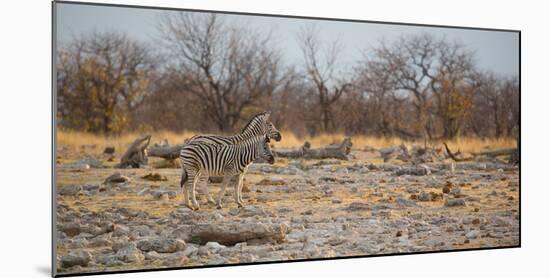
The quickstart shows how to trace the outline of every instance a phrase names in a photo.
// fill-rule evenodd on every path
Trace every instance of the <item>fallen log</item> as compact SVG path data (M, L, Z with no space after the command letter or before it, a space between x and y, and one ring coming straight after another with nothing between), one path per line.
M149 147L147 151L149 156L152 157L160 157L168 160L172 160L178 158L180 154L181 149L183 148L184 144L179 144L175 145L156 145Z
M152 135L146 135L137 139L130 145L128 149L121 158L119 164L115 165L115 168L126 168L130 167L134 168L138 168L142 165L146 165L148 161L146 148L149 144Z
M318 149L311 148L311 144L306 141L303 146L299 149L295 150L274 150L275 155L279 157L292 158L317 159L327 159L332 158L344 160L349 160L348 156L351 150L352 144L351 138L347 137L340 143L335 144L331 144L323 148L316 148Z
M477 153L473 153L474 156L485 156L494 157L501 156L510 155L514 154L517 150L516 148L511 148L507 149L499 149L491 151L486 151Z
M473 160L473 157L469 157L463 158L457 157L457 155L451 151L445 141L443 144L448 155L451 159L457 162L461 162Z

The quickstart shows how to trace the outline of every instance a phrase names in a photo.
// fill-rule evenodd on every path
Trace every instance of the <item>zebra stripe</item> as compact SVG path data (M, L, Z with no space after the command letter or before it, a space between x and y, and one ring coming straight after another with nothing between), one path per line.
M197 210L200 206L196 200L195 191L196 182L203 176L211 176L209 175L223 176L222 189L218 196L217 207L221 209L222 200L227 184L232 176L239 175L239 181L235 186L235 200L239 207L243 206L241 194L243 177L248 166L256 159L261 158L268 160L272 165L275 161L269 145L270 138L266 135L262 135L246 139L236 144L227 145L213 144L202 142L192 142L184 146L181 151L180 156L182 164L182 174L181 185L184 191L185 205ZM191 207L188 196L190 190L193 203Z

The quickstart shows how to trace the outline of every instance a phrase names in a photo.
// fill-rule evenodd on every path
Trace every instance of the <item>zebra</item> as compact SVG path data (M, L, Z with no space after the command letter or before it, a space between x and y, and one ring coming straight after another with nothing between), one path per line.
M244 175L249 165L255 160L260 158L266 160L272 165L274 162L274 157L269 145L270 139L268 135L259 135L244 140L235 144L231 144L227 145L202 142L192 142L185 145L181 150L180 157L182 164L182 176L180 185L183 189L185 201L185 205L197 211L201 207L196 200L195 191L195 187L198 179L202 176L216 175L217 176L223 176L222 187L218 195L216 204L218 209L222 209L222 199L224 195L227 184L232 176L238 176L238 181L235 185L235 201L239 207L243 207L243 203L241 195ZM189 192L191 193L192 206L189 201Z
M236 144L246 139L260 135L268 135L269 138L279 142L282 138L282 135L269 120L271 113L270 111L265 111L256 115L241 129L240 133L232 136L216 135L196 135L185 141L186 144L194 142L201 142L213 144L221 144L225 145ZM216 203L212 197L208 189L208 176L202 176L198 184L204 184L204 194L206 195L208 202L214 204Z

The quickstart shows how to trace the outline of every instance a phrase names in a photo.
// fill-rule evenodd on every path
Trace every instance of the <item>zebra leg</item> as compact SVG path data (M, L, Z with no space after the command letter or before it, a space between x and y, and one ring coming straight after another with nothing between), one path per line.
M242 203L244 203L242 197L242 191L244 183L244 172L240 175L239 180L239 200L242 206Z
M189 187L188 182L186 182L183 187L182 192L183 190L184 199L183 204L188 207L191 208L192 208L191 203L189 199Z
M204 176L202 180L201 178L201 181L203 184L204 193L206 196L208 203L215 204L217 204L216 203L212 197L209 191L208 186L208 182L209 178L208 176Z
M193 179L192 184L188 184L191 188L191 195L193 207L193 210L199 210L200 208L200 206L196 199L196 186L197 182L200 178L200 174L195 174L195 175Z
M230 179L230 176L223 176L222 185L221 189L218 195L217 206L218 209L221 209L222 207L222 200L225 193L225 190L228 183Z
M242 207L244 206L242 200L242 194L241 189L242 191L242 185L244 176L243 174L239 174L238 177L238 179L235 185L235 201L240 209Z

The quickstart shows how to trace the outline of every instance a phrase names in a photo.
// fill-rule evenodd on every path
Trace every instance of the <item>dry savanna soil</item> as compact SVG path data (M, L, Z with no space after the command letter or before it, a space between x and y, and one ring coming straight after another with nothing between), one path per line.
M375 153L353 150L354 159L348 161L334 160L290 160L278 158L275 164L252 164L245 176L243 195L245 208L238 208L233 199L233 187L229 186L224 199L224 206L221 210L208 203L200 190L198 194L201 210L193 211L182 205L183 199L179 186L180 172L178 168L152 168L161 161L150 159L148 167L137 169L114 169L107 156L98 156L100 160L89 157L85 168L75 162L84 156L85 150L75 151L61 148L58 152L56 172L56 266L58 273L91 272L227 264L365 255L513 246L519 245L519 167L493 162L470 162L456 163L446 160L425 164L430 170L396 161L383 163ZM122 176L113 182L105 182L106 178L118 172ZM210 191L216 196L220 184L210 184Z

